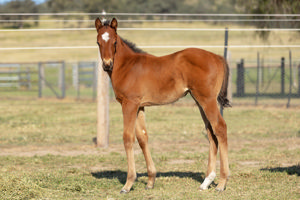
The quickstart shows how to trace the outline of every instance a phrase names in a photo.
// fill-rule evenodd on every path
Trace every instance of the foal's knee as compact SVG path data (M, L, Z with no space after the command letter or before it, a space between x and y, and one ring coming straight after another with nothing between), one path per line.
M123 140L125 148L129 148L132 147L133 143L134 145L135 139L135 138L133 134L126 132L124 132L123 135Z

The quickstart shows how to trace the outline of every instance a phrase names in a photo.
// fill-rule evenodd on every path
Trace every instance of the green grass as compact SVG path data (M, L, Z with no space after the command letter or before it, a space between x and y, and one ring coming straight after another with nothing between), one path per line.
M130 193L126 195L118 194L126 180L127 163L122 140L122 118L120 105L114 101L110 105L110 146L106 149L95 148L92 139L96 134L96 103L87 101L60 100L21 100L1 99L0 104L1 113L0 120L0 199L155 199L299 199L300 195L299 184L300 169L299 164L300 153L299 149L300 131L298 122L300 117L300 109L292 109L252 107L235 107L225 110L224 115L228 128L229 157L231 174L226 191L222 193L215 192L214 187L218 182L218 177L210 190L200 192L198 188L203 180L205 175L208 156L208 143L205 133L204 126L197 108L188 100L166 106L146 108L146 119L151 151L158 173L156 184L154 190L144 190L147 180L145 162L142 153L137 144L135 144L135 157L138 179Z

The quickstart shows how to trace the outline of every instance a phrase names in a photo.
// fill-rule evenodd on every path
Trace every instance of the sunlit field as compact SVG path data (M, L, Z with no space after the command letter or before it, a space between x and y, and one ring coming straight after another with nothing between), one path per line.
M30 198L41 199L141 199L299 199L300 150L300 131L298 121L300 114L299 109L288 110L284 108L242 107L236 107L225 110L224 117L228 125L229 156L231 176L226 190L222 194L213 190L218 182L218 177L209 190L200 192L198 188L205 177L209 146L204 127L198 110L195 105L183 101L167 106L146 108L146 118L150 147L158 173L156 184L153 190L144 190L147 181L145 161L137 143L134 148L138 179L130 193L126 195L118 194L126 180L127 163L122 140L122 123L121 108L119 104L113 101L110 105L110 143L108 149L96 149L92 141L96 134L96 103L87 101L62 100L41 100L35 101L2 99L0 103L1 113L0 122L0 166L0 199L26 199ZM216 169L219 170L219 162Z

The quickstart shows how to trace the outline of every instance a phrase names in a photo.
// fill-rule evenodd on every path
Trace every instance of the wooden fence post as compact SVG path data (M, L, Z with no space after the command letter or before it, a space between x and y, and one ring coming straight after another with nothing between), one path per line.
M106 72L105 73L102 67L102 62L100 54L100 52L98 52L98 66L97 73L98 71L97 90L97 131L96 146L98 147L107 148L109 143L109 78Z

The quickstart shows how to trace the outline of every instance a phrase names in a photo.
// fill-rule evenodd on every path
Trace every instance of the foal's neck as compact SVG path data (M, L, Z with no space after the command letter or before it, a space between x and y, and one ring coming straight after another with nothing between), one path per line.
M113 67L117 67L117 68L125 66L128 67L126 64L129 60L137 54L137 53L132 50L118 35L117 44L115 58L115 59L114 63L118 65Z
M121 37L118 36L118 43L122 44L117 46L117 51L119 50L120 53L125 56L131 56L137 53L135 52L123 41Z

